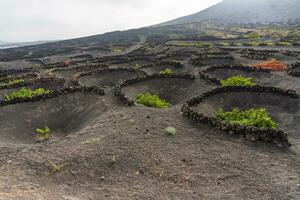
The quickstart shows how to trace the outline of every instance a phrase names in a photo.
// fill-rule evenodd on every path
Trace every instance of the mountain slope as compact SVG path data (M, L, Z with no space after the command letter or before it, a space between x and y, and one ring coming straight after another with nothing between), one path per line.
M260 22L258 23L271 22L287 22L290 20L300 20L300 0L223 0L222 2L200 12L187 16L183 17L161 24L162 25L169 25L189 23L194 22L209 21L213 21L225 23L253 23Z

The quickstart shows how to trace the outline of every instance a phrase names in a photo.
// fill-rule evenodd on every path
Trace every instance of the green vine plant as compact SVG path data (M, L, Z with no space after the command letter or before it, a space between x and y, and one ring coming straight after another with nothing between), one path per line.
M211 45L210 43L206 42L202 42L200 41L196 42L192 42L180 41L182 42L178 42L177 41L176 46L187 47L210 47Z
M16 80L11 80L7 82L0 83L0 87L9 86L20 84L24 83L25 81L22 79L14 79Z
M32 90L24 87L20 89L11 93L5 95L4 97L5 101L9 101L17 99L27 98L31 98L30 99L36 96L47 94L48 94L52 91L49 90L46 90L42 88L36 89L37 90Z
M137 97L137 102L140 104L142 104L148 107L161 108L168 108L172 105L170 103L163 99L162 99L157 95L151 94L147 92L148 93L140 94Z
M141 66L139 63L135 63L133 67L134 69L138 69L142 67Z
M46 127L42 128L38 128L37 127L36 132L38 136L38 139L43 140L49 140L51 133L51 132L50 128L46 126Z
M32 68L33 66L33 69L40 69L41 65L37 64L33 64Z
M253 82L253 78L250 78L244 77L240 75L236 76L234 76L220 81L222 86L256 86L257 84Z
M59 164L51 164L51 170L53 173L60 172L64 166Z
M227 112L222 109L220 109L217 113L217 117L222 120L228 123L233 124L237 124L245 126L252 126L260 128L271 128L276 129L280 126L275 122L273 121L268 112L266 108L251 109L242 111L237 108L235 108L231 111L227 111Z
M163 75L170 75L174 74L173 70L172 70L168 68L167 68L164 70L160 71L160 74Z
M112 156L111 160L111 164L114 165L118 163L119 161L120 163L120 157L117 155L113 156Z

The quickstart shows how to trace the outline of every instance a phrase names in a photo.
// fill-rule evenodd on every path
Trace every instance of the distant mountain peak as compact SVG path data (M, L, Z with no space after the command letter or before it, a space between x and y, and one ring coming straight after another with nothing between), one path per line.
M168 25L189 23L207 21L215 21L223 23L257 23L280 22L286 22L296 20L300 20L300 0L223 0L223 1L209 8L197 13L187 16L183 17L161 24L162 25Z

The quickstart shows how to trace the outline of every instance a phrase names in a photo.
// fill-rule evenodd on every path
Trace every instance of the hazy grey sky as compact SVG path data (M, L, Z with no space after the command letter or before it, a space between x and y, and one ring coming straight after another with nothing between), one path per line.
M102 33L115 30L123 30L151 25L166 21L202 10L222 0L0 0L0 40L14 42L43 40L64 39L85 36Z

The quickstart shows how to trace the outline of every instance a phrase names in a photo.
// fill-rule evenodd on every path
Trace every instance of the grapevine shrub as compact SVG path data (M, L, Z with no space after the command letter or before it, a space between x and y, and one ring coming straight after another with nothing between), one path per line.
M253 78L247 78L240 75L238 76L234 76L227 79L221 80L221 85L224 86L254 86L258 84L254 83L253 82Z
M201 41L195 42L190 42L180 41L182 42L179 42L175 45L179 46L186 47L207 47L211 46L211 44L206 42L199 42Z
M15 85L20 84L26 82L22 79L14 79L16 80L11 80L8 82L4 83L0 83L0 87L7 86Z
M137 97L137 102L140 104L142 104L148 107L163 108L168 108L170 107L170 103L169 103L165 100L160 98L159 96L148 93L143 93L145 94L139 94Z
M46 140L48 140L50 137L50 128L46 126L47 127L42 128L38 128L37 127L36 132L38 135L39 139Z
M232 111L227 112L222 109L219 110L216 116L227 123L236 124L247 126L254 126L260 128L271 128L276 129L278 128L278 124L272 120L272 119L269 115L268 111L264 108L254 109L252 109L241 111L235 107Z
M168 68L162 71L160 71L160 74L165 75L171 75L175 73L170 69Z
M44 90L46 89L41 88L34 90L32 90L24 87L20 89L11 93L7 94L5 94L5 100L8 101L21 98L33 98L31 97L47 94L51 93L50 92L49 90Z

